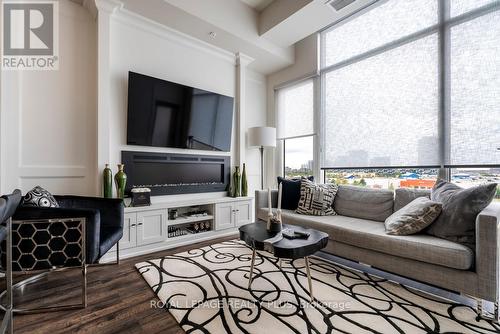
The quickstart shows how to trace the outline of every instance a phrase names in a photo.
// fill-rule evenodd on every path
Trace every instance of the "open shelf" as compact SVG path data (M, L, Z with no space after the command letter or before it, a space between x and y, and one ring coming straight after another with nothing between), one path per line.
M207 215L205 216L182 216L175 219L169 219L168 222L169 225L173 225L191 223L204 221L208 220L212 220L214 219L214 215Z
M206 233L213 232L213 230L206 230L201 232L195 233L191 233L183 234L175 236L171 236L169 232L168 240L177 240L188 239L196 235L198 236Z

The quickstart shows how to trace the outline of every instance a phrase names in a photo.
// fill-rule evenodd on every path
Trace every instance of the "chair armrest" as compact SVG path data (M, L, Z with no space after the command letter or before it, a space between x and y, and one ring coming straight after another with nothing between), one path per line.
M124 206L123 199L91 197L67 195L61 196L59 195L55 197L61 207L66 208L72 208L79 209L81 208L98 210L100 213L101 226L114 227L123 227L124 217Z
M499 259L498 250L500 215L500 203L494 202L479 213L476 219L476 269L479 279L479 297L492 301L497 300L498 290L498 272L497 268Z
M46 220L53 219L76 218L86 218L86 223L85 227L86 231L86 253L87 263L93 263L97 260L99 253L100 229L100 214L98 210L90 209L55 208L45 207L18 207L13 217L13 220Z
M255 193L255 219L257 219L258 215L258 210L262 208L268 208L268 190L256 190ZM278 190L271 190L271 197L272 207L275 208L277 207L278 197Z

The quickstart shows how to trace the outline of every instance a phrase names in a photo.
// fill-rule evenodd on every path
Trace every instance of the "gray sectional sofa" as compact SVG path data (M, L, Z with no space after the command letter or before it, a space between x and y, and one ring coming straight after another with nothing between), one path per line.
M400 189L395 191L372 189L344 185L340 185L334 203L334 208L338 215L332 216L311 216L298 214L291 210L282 210L283 223L318 229L329 234L330 240L324 251L347 259L370 265L379 269L480 299L497 302L498 290L498 249L500 214L500 203L492 203L476 217L476 249L472 250L463 245L429 235L421 234L406 236L385 235L384 222L386 218L418 196L429 196L430 192L421 190L415 191ZM267 191L256 191L256 218L266 220L268 212ZM277 207L277 191L272 191L273 208Z

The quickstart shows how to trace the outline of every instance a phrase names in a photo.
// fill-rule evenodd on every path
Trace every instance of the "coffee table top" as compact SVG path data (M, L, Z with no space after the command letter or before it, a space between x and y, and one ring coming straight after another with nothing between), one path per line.
M299 226L283 224L283 229L290 228L296 231L308 232L311 235L306 239L288 239L284 238L273 244L273 253L277 258L295 259L309 256L322 249L328 244L328 234L317 230L304 228ZM267 232L267 223L259 220L257 222L244 225L239 228L240 238L243 241L248 245L258 250L264 250L264 241L277 235L276 232Z

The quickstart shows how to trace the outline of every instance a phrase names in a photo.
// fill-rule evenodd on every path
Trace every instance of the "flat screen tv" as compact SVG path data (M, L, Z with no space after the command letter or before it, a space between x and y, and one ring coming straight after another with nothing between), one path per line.
M234 103L233 98L219 94L151 77L129 71L128 93L127 144L134 145L181 148L216 151L230 151Z

